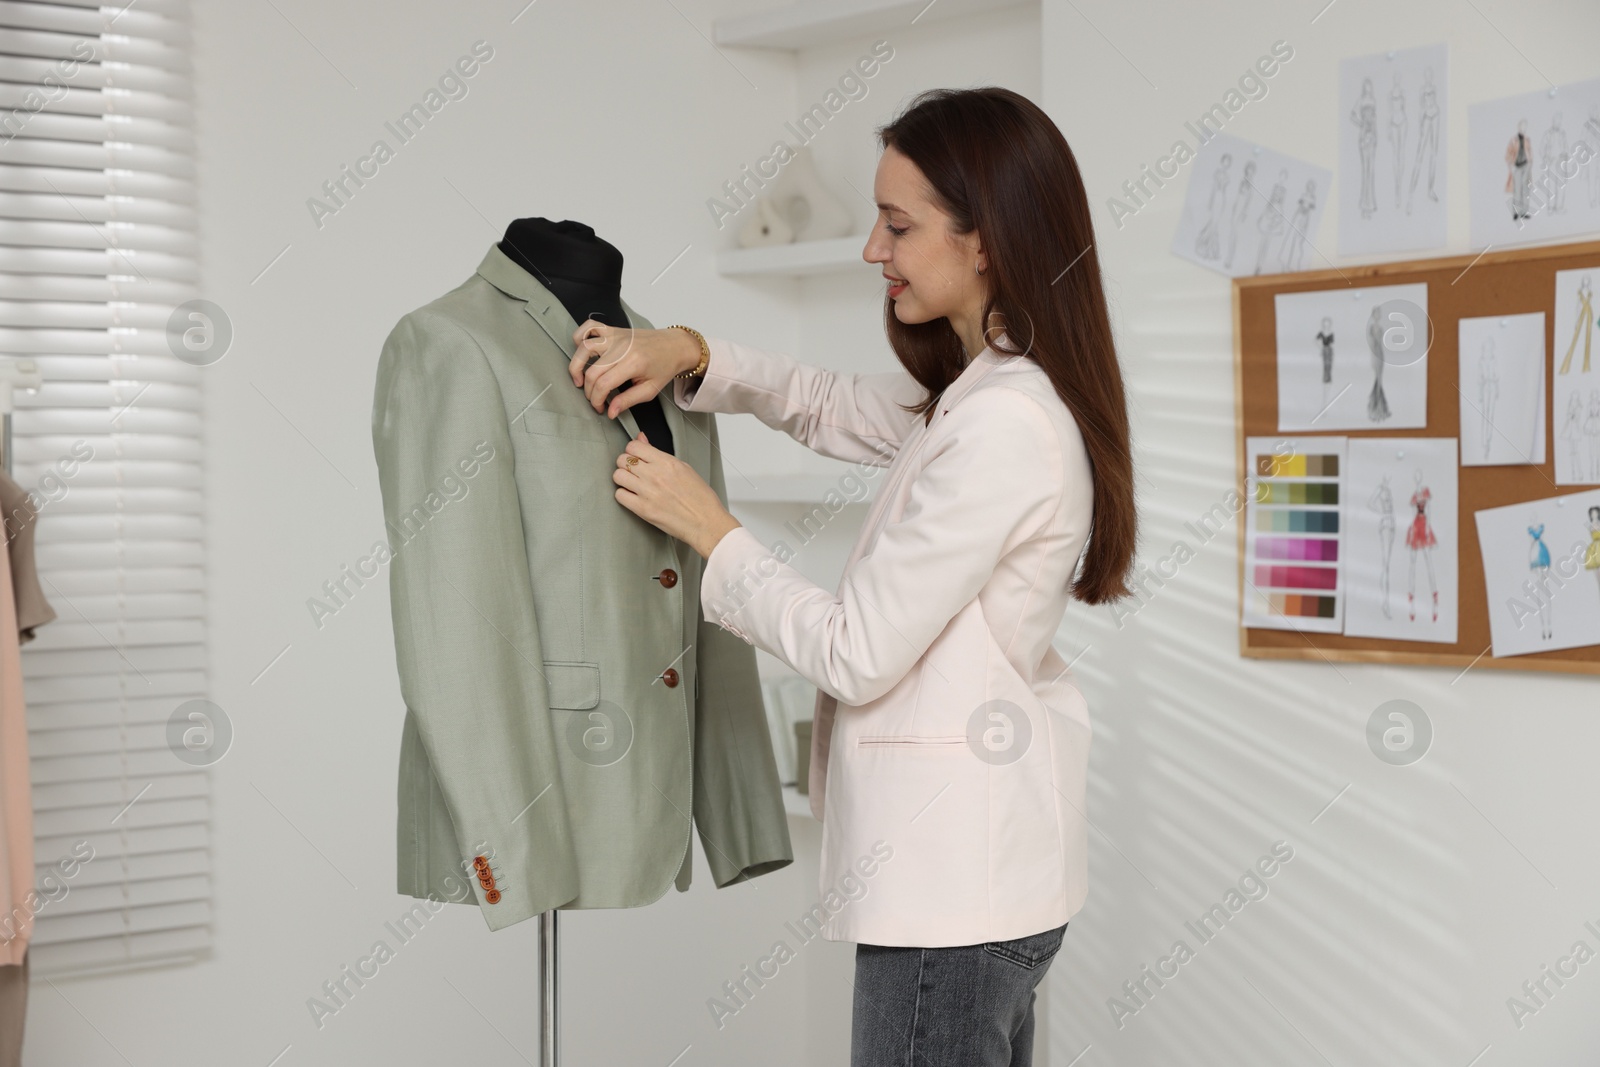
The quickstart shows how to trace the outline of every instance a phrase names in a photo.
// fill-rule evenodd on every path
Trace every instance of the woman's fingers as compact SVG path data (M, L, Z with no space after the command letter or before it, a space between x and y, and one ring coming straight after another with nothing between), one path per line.
M634 378L632 386L617 395L611 402L609 408L604 412L609 418L637 404L650 399L659 391L653 382Z
M604 331L610 328L596 320L588 319L577 327L573 335L575 351L569 365L569 374L575 386L581 387L584 383L584 372L590 362L604 346Z

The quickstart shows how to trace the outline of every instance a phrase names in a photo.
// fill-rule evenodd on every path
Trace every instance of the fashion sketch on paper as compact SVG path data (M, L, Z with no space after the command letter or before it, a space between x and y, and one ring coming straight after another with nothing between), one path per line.
M1374 422L1380 422L1390 417L1391 413L1382 384L1383 369L1385 364L1383 348L1383 330L1380 318L1381 305L1375 305L1372 309L1366 328L1366 335L1371 354L1374 382L1368 398L1367 409L1369 419Z
M1208 200L1206 221L1196 238L1196 254L1204 259L1217 259L1220 254L1220 241L1219 230L1222 218L1227 213L1227 194L1230 175L1231 155L1225 152L1221 156L1214 175L1212 188Z
M1588 461L1588 451L1584 425L1584 414L1581 394L1574 390L1569 397L1561 428L1558 435L1566 445L1570 462L1572 480L1580 482L1590 481Z
M1569 371L1580 333L1583 337L1583 364L1581 369L1584 374L1591 370L1590 362L1592 333L1595 320L1591 277L1586 274L1580 280L1576 294L1578 306L1574 332L1558 374L1565 374ZM1600 172L1600 165L1596 165L1594 169Z
M1282 212L1282 207L1286 191L1287 169L1281 169L1277 181L1270 194L1268 203L1257 220L1257 228L1260 235L1256 265L1253 274L1260 275L1266 262L1268 247L1283 233L1285 226L1285 218Z
M1416 564L1419 553L1423 557L1432 598L1432 622L1438 622L1438 592L1432 562L1432 549L1438 542L1431 526L1428 508L1432 492L1423 482L1424 474L1420 466L1414 473L1415 488L1409 503L1415 510L1415 514L1407 531L1406 542L1409 552L1408 587L1408 609L1411 622L1415 620Z
M1590 208L1600 207L1600 166L1590 164L1584 168L1587 178L1588 200ZM1591 106L1589 117L1584 128L1588 131L1585 139L1592 145L1600 142L1600 105Z
M1518 121L1516 132L1507 146L1505 160L1509 169L1504 191L1510 195L1510 206L1513 221L1531 217L1529 192L1532 157L1532 145L1526 131L1527 121L1523 119Z
M1360 98L1352 109L1350 117L1351 121L1358 126L1358 140L1361 170L1361 185L1359 206L1363 220L1370 218L1376 209L1375 192L1375 157L1378 138L1376 128L1376 104L1371 77L1363 79Z
M1584 568L1594 573L1598 583L1600 580L1600 506L1592 506L1588 509L1586 526L1591 538L1590 543L1586 546L1584 558Z
M1537 521L1537 514L1531 516L1527 532L1531 539L1528 560L1532 578L1524 584L1524 590L1538 603L1542 639L1548 640L1553 637L1548 579L1551 562L1551 556L1547 545L1542 540L1545 529L1544 523Z
M1541 189L1549 195L1548 209L1555 214L1563 214L1566 208L1565 185L1569 172L1568 168L1569 148L1566 134L1562 127L1562 113L1556 112L1552 117L1551 127L1545 132L1541 156Z
M1407 119L1405 109L1405 98L1401 82L1401 75L1398 70L1394 73L1392 86L1388 99L1388 140L1393 152L1394 200L1397 209L1401 204L1402 187L1405 170L1405 146L1407 138Z
M1306 241L1306 231L1309 225L1310 216L1316 205L1316 185L1314 179L1308 179L1304 193L1297 202L1297 208L1289 225L1289 229L1280 258L1280 263L1284 271L1293 271L1301 269Z
M1425 160L1428 172L1426 191L1431 201L1438 202L1439 198L1435 188L1438 157L1440 114L1435 86L1433 69L1430 64L1424 71L1424 83L1420 92L1420 108L1417 149L1407 200L1406 211L1410 214L1414 201L1419 177Z
M1396 527L1393 504L1393 498L1388 474L1384 474L1368 501L1368 507L1379 513L1378 537L1379 541L1379 577L1382 600L1381 608L1385 618L1392 618L1390 599L1391 580L1390 576L1392 551Z
M1236 195L1235 204L1229 216L1228 237L1228 249L1224 264L1225 268L1231 269L1240 230L1246 223L1254 192L1254 185L1253 181L1256 165L1254 161L1246 161Z
M1314 336L1320 345L1321 364L1322 404L1321 410L1326 410L1329 400L1328 394L1331 386L1334 354L1334 336L1331 318L1324 316L1321 321L1321 330Z
M1591 390L1583 425L1588 447L1590 481L1600 482L1600 389Z
M1499 391L1499 385L1493 337L1486 337L1480 353L1478 368L1478 388L1483 456L1486 460L1490 454L1494 430L1494 410Z

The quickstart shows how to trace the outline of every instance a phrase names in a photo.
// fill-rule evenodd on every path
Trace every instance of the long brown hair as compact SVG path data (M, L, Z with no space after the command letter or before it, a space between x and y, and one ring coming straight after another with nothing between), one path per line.
M918 95L901 115L877 131L882 148L894 147L918 167L957 233L980 232L986 256L989 297L981 322L1003 322L1009 346L995 350L1036 360L1077 422L1093 470L1093 516L1084 559L1071 591L1076 599L1095 605L1131 595L1126 582L1136 548L1136 516L1129 427L1124 388L1102 286L1089 204L1077 164L1064 136L1043 110L1023 96L1001 87L929 90ZM901 364L931 395L910 409L928 420L939 397L967 365L963 345L946 317L914 325L899 322L887 297L884 312L887 337ZM985 338L992 345L999 339L992 328Z

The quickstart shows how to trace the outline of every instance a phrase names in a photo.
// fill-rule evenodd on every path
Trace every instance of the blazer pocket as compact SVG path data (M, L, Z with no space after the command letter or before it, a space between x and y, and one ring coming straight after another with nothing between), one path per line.
M939 748L945 746L954 746L966 744L969 739L964 735L937 736L903 735L868 735L858 738L858 747L875 746L890 746L906 748Z
M598 663L575 661L544 661L543 667L547 684L549 708L581 710L596 707L600 698L600 667Z
M546 409L534 408L523 413L523 421L526 432L534 434L572 439L590 440L608 444L614 438L606 423L610 421L597 414L594 418L569 415ZM625 440L617 442L617 451L621 451L626 444Z

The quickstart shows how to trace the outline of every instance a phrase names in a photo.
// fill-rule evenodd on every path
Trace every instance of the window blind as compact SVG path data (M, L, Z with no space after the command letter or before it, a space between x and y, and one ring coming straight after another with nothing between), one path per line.
M202 476L202 368L174 357L167 343L167 321L177 305L197 295L188 12L181 0L0 2L0 358L30 357L42 368L44 386L15 400L12 476L41 502L36 538L41 583L58 616L23 647L36 834L36 873L42 891L29 956L38 975L100 970L203 955L210 945L209 770L179 760L167 746L167 720L181 703L207 694ZM58 861L83 854L86 841L94 857L63 878Z

